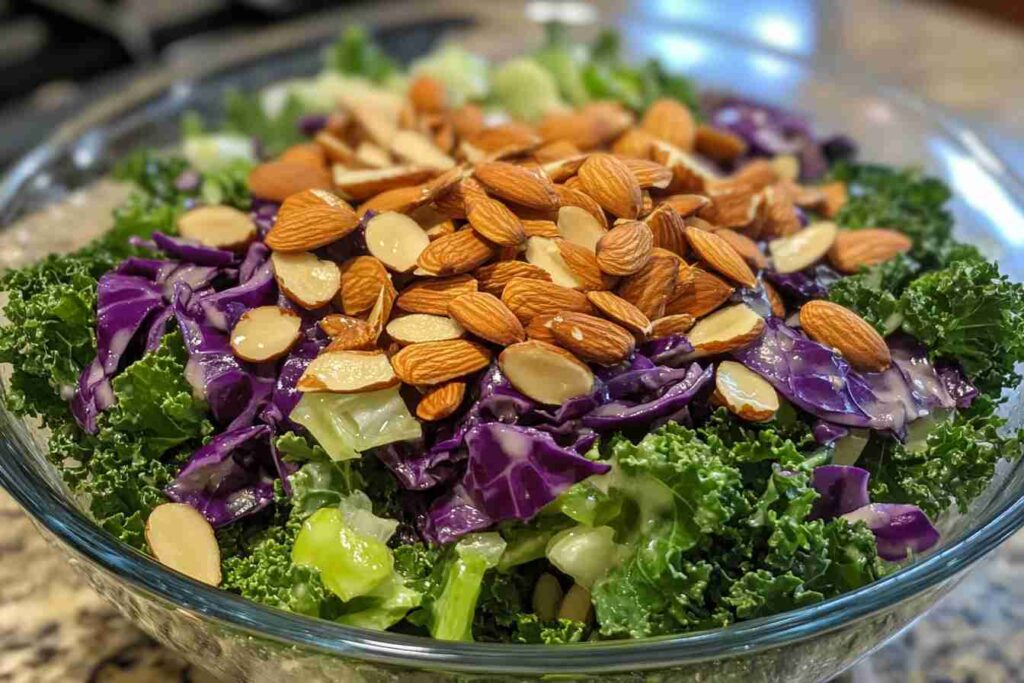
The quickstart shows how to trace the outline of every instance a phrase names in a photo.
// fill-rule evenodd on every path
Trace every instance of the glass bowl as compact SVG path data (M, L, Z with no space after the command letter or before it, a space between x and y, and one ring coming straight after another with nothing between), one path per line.
M945 520L943 545L925 557L862 590L791 612L736 624L728 629L640 641L591 643L562 647L454 643L355 629L270 609L191 580L122 545L90 522L66 491L46 458L39 432L0 409L0 482L19 502L54 546L60 548L95 588L149 634L225 680L525 680L546 676L570 679L640 680L696 678L729 681L819 681L842 671L904 629L955 585L966 570L1024 525L1024 464L1006 465L968 514ZM926 104L859 77L853 67L823 68L703 29L666 28L633 16L626 6L610 5L627 50L638 57L655 53L705 86L729 88L810 113L823 131L845 131L863 144L863 158L898 164L916 164L945 179L955 191L959 235L998 259L1015 280L1024 274L1024 186L972 132ZM179 113L189 109L215 115L226 85L257 88L283 78L311 74L319 65L321 48L340 27L335 21L312 21L229 43L229 49L214 44L184 58L188 73L161 72L144 76L65 126L16 165L0 186L0 251L11 263L40 257L47 251L73 246L105 226L86 212L89 206L106 208L119 191L101 180L116 158L137 147L167 145L177 138ZM541 27L503 9L466 9L465 4L411 5L399 20L364 15L380 28L386 46L404 56L426 47L439 32L455 28L472 49L503 57L540 37ZM1015 394L1007 404L1018 423L1020 400Z

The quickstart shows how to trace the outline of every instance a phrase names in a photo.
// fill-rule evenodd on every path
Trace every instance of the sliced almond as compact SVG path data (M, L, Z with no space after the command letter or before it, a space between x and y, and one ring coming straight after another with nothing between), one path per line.
M265 237L265 244L273 250L287 252L308 251L330 244L352 233L359 226L359 218L351 206L331 192L312 188L293 195L285 200L279 209L275 223Z
M303 143L290 146L278 157L277 161L284 162L291 162L309 165L317 169L326 170L327 161L324 149L315 143Z
M390 278L385 267L380 260L372 256L358 256L344 262L341 267L341 296L342 308L347 315L357 315L370 309L376 301L381 288L390 285Z
M742 419L753 422L763 422L773 419L779 408L779 396L770 383L740 363L726 360L717 365L715 379L716 397L726 406L728 410Z
M734 185L747 185L759 190L780 181L779 176L770 160L762 158L750 160L728 179L727 184Z
M594 388L594 375L586 365L566 350L545 342L531 340L507 347L500 355L498 361L500 368L514 388L534 400L547 405L559 405L572 398L587 394Z
M525 167L505 162L487 162L476 165L474 175L489 192L497 196L524 206L545 210L556 210L559 205L559 198L551 181L544 176Z
M422 228L411 218L403 214L392 212L385 212L375 216L366 223L365 232L365 239L368 252L393 271L402 273L411 271L416 265L419 257L430 243L430 239Z
M386 191L419 184L433 177L437 173L434 169L415 166L396 166L384 168L375 168L360 170L352 170L336 165L333 170L334 185L347 196L355 200L361 201Z
M446 316L448 305L453 299L465 293L478 291L478 281L466 274L443 278L418 280L404 289L398 297L396 303L400 309L409 313L422 313Z
M634 305L651 321L663 315L667 301L674 293L677 282L679 263L674 257L660 256L652 256L643 268L630 276L624 277L617 291L620 296Z
M833 222L818 222L810 225L806 228L789 236L773 240L768 245L772 257L774 269L780 273L788 273L800 271L818 262L826 255L836 239L838 228Z
M845 273L855 273L861 268L882 263L910 250L913 245L912 240L901 232L885 229L861 229L857 230L842 230L838 232L834 242L828 253L830 263L839 271Z
M505 286L501 299L523 324L527 324L534 316L546 313L556 313L566 311L589 313L593 310L584 293L549 282L533 279L513 278Z
M848 194L846 184L841 181L820 185L817 189L823 194L824 200L822 207L822 213L827 218L834 218L845 205L848 199Z
M568 266L560 251L558 241L541 237L530 237L527 242L525 254L527 262L542 269L549 275L552 282L561 286L576 289L583 287L583 283Z
M667 98L661 98L652 103L647 109L640 124L643 129L655 137L660 139L685 151L692 150L696 133L696 125L692 115L688 108L675 99Z
M471 198L467 203L467 217L473 229L484 238L500 246L521 246L526 239L525 229L519 218L506 206L500 202L485 196Z
M321 260L310 252L290 253L273 252L271 257L277 282L283 293L292 301L309 310L317 309L327 304L338 293L341 283L341 274L337 265L331 261Z
M449 317L429 314L411 314L394 318L387 324L386 329L391 338L403 345L433 341L441 341L461 338L466 330L456 321Z
M589 155L587 153L578 155L543 164L541 168L545 175L553 182L558 183L565 182L569 179L575 177L580 167Z
M383 333L385 325L390 318L397 295L393 285L388 281L378 294L378 298L367 317L367 323L370 328L374 344L378 341L381 334Z
M678 147L659 140L652 145L652 159L673 170L673 182L667 189L674 193L703 193L708 186L720 180L720 176L715 169L695 156Z
M448 304L448 314L470 333L485 340L500 345L505 346L525 340L525 333L519 320L501 300L493 295L485 292L474 292L461 295Z
M325 350L312 360L296 384L298 391L305 392L358 393L383 389L397 384L399 380L388 357L382 350Z
M645 218L645 222L651 229L654 247L665 249L681 257L685 257L689 250L685 234L685 224L680 214L668 204L662 204Z
M630 331L637 336L646 336L650 330L651 322L641 310L628 301L617 295L606 291L591 291L586 294L591 304L607 317Z
M230 343L235 355L244 360L257 363L277 359L286 354L298 339L300 335L301 318L293 312L274 306L261 306L247 311L241 316L231 332Z
M375 144L382 148L387 149L398 130L398 120L402 106L395 102L386 103L373 101L361 102L352 101L348 108L353 120Z
M405 347L392 358L393 368L404 383L415 385L435 385L473 373L486 367L490 363L491 355L486 348L474 342L459 339L413 344Z
M742 138L727 130L705 125L699 125L696 129L694 144L695 150L701 154L716 161L729 163L744 155L747 150L747 144Z
M282 202L290 196L308 189L332 190L331 175L326 169L314 167L303 163L273 161L257 165L249 174L248 183L251 194L256 197L272 201Z
M378 335L372 326L366 321L362 319L338 314L330 314L319 321L320 328L331 337L331 341L325 350L370 350L375 346Z
M399 130L393 136L390 143L389 149L393 155L402 160L413 165L445 171L455 167L455 161L437 146L431 139L420 133L410 130Z
M768 239L787 236L797 232L801 229L802 225L791 195L779 186L775 185L764 188L762 192L762 202L759 208L759 234L754 236L763 239Z
M613 288L618 279L605 273L601 269L594 252L584 247L562 239L555 240L555 241L562 260L579 284L577 288L587 291L596 290L607 290Z
M596 246L596 255L601 268L605 273L618 276L631 275L645 266L650 257L653 246L653 235L650 229L645 223L638 221L626 221L617 225L600 238Z
M221 583L221 554L212 525L194 508L189 505L180 503L164 503L152 509L146 521L145 534L147 543L154 556L160 563L193 579L215 587Z
M551 275L546 271L535 265L519 261L512 260L493 263L483 266L472 273L478 279L479 289L499 297L508 281L515 277L551 281Z
M496 251L493 244L479 236L474 230L462 229L452 234L441 237L433 241L420 253L417 264L425 273L436 276L443 276L467 273L482 265L495 256Z
M547 313L534 316L524 328L527 338L531 340L546 342L555 345L558 343L550 327L551 322L558 313Z
M801 307L799 318L801 328L814 340L838 350L854 368L867 372L881 372L891 365L891 353L885 341L875 328L851 310L829 301L816 300L808 302Z
M355 159L355 151L343 140L332 132L324 130L317 133L314 139L316 143L323 149L326 157L330 162L345 165L349 165L353 163Z
M726 353L744 348L758 339L765 329L764 320L746 304L737 304L715 312L699 320L686 337L695 350L688 355L690 359Z
M726 228L715 231L715 235L726 241L750 266L759 270L767 267L768 263L767 259L756 242L744 235Z
M799 181L801 166L799 159L795 156L791 154L781 154L773 157L770 161L773 168L780 179L795 182Z
M567 349L583 360L606 365L614 364L625 360L634 349L635 341L632 335L623 328L603 318L576 312L563 312L554 316L549 323L552 334L561 346Z
M534 150L534 158L542 164L569 158L580 154L581 150L574 144L570 141L565 139L556 139Z
M461 405L465 396L466 386L465 382L447 382L432 389L425 394L417 405L416 414L420 419L428 422L441 420L452 415Z
M178 231L181 237L192 240L209 247L239 251L244 250L256 237L256 226L248 214L228 206L211 205L194 208L181 215L177 222Z
M387 169L394 166L394 161L385 147L374 143L368 140L364 140L357 145L355 152L355 167L370 169Z
M698 256L714 270L732 280L748 288L756 286L756 277L742 257L730 243L717 235L691 226L686 228L686 236L691 246Z
M730 298L735 290L728 283L698 267L680 263L676 288L666 304L665 315L680 314L687 314L700 318L717 309Z
M674 177L672 170L656 162L644 159L626 158L622 160L633 174L642 189L651 188L663 189L669 186Z
M712 202L710 206L700 212L700 216L719 227L741 229L746 228L756 221L763 198L760 188L744 183L729 182L714 185L708 192Z
M684 334L690 330L695 323L695 319L692 315L686 314L674 314L661 317L652 321L648 338L654 339Z
M357 214L361 217L371 210L378 213L386 212L409 213L426 203L429 199L424 185L412 185L412 186L396 188L376 195L359 206Z
M553 221L541 219L520 219L527 238L534 237L541 237L550 239L554 239L560 237L558 227Z
M608 231L606 227L600 222L586 209L576 206L563 206L559 209L557 229L560 236L566 240L592 251L596 251L597 244Z
M640 214L643 201L640 186L631 170L623 161L609 154L599 153L590 155L579 169L579 177L583 190L607 211L620 218L636 219Z

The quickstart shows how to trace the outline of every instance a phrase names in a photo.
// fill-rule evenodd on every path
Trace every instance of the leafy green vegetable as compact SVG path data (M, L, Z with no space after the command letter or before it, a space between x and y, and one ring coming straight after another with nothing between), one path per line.
M569 619L557 619L550 622L545 622L533 614L522 614L517 618L514 631L511 637L512 642L531 644L565 644L579 642L584 639L588 631L587 625L581 622Z
M907 283L918 270L917 264L906 255L900 255L881 264L862 269L859 273L838 280L829 290L829 299L854 311L878 330L881 334L886 335L896 330L902 322L902 314L900 310L899 297Z
M381 84L396 72L396 65L369 36L363 27L354 25L346 28L340 37L327 51L327 67L346 75L363 77Z
M491 84L492 94L498 103L513 117L524 121L533 122L537 121L550 111L558 108L561 104L557 83L552 75L534 60L527 58L518 58L509 61L494 70L491 76Z
M247 94L238 89L227 90L225 97L225 114L223 124L224 130L246 136L258 141L265 157L274 157L290 146L303 141L303 136L295 122L306 112L306 107L298 97L290 94L279 111L271 113L267 111L257 94Z

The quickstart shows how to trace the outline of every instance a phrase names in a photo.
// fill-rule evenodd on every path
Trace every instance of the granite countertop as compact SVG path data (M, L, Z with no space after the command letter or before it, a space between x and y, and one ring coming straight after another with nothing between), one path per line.
M87 587L58 551L50 548L5 491L0 488L0 682L99 681L209 681L209 676L151 640ZM1024 120L1018 110L1024 99L1024 82L1019 73L1024 60L1024 36L1018 31L949 9L946 5L878 0L824 0L817 9L818 51L851 60L965 116L1005 143L1008 155L1021 154L1020 168L1024 168ZM1024 565L1024 531L991 555L915 627L844 676L858 683L898 681L991 681L1024 680L1024 584L1019 578ZM41 237L25 232L26 252L30 241ZM761 6L794 4L766 2Z

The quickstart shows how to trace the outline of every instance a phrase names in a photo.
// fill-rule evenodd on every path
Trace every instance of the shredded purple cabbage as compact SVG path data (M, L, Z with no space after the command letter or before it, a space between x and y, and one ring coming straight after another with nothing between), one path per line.
M871 503L841 516L851 522L862 521L866 523L875 536L877 550L880 557L890 561L904 561L913 553L924 552L937 544L940 538L939 532L932 524L925 513L915 505L899 504Z

